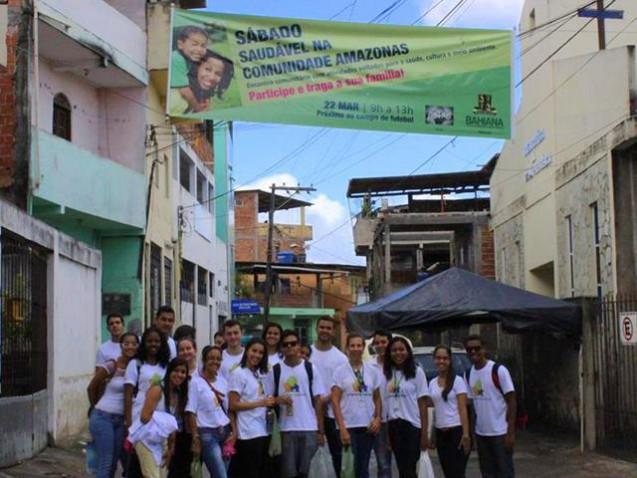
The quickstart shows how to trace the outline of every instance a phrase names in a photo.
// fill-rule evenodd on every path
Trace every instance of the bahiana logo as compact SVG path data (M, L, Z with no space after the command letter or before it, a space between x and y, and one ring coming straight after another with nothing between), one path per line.
M476 114L497 115L497 109L493 105L492 99L492 95L488 94L478 94L477 104L474 108L472 113Z
M492 95L488 94L478 94L477 104L473 109L473 115L467 115L465 118L465 122L466 126L476 128L499 129L504 129L504 122L498 115L497 109L494 107L493 102Z

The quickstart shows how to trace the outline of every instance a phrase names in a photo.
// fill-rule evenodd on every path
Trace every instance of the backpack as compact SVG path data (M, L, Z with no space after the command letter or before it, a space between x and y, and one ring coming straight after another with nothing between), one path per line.
M306 373L308 377L310 397L312 402L313 407L315 406L314 402L313 385L313 368L311 362L304 360L304 365ZM280 379L281 375L281 366L279 362L273 366L274 388L274 397L278 397Z
M494 363L491 373L492 382L502 395L503 396L505 395L501 386L501 385L498 373L499 369L503 364L498 363ZM470 381L472 366L466 373L465 378L468 386L470 387Z

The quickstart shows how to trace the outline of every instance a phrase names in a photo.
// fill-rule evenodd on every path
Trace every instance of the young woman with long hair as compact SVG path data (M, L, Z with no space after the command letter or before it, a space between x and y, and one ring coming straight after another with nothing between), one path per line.
M202 355L203 371L197 376L193 377L190 384L188 404L186 408L190 428L193 432L192 452L195 458L201 457L210 474L214 478L227 478L227 462L224 458L222 452L225 445L230 444L234 447L236 440L236 424L234 418L229 416L227 407L228 393L228 384L219 373L222 357L222 349L217 346L208 346L203 349Z
M276 363L281 363L282 357L280 346L283 330L279 324L271 322L266 324L263 332L262 337L266 345L268 357L268 366L270 370Z
M386 350L386 354L383 366L383 370L387 383L384 390L387 407L388 429L390 444L395 456L400 478L416 478L417 474L416 470L421 450L428 450L428 419L427 410L428 388L426 377L422 369L416 365L411 347L405 338L396 336L391 339Z
M140 465L142 478L159 478L161 466L170 467L170 463L175 454L175 441L176 431L183 428L185 410L188 399L188 365L186 361L180 358L175 358L169 364L163 380L159 383L153 384L147 391L139 419L131 428L130 433ZM181 477L189 476L189 471Z
M121 355L115 360L108 360L97 366L95 374L87 389L91 409L89 421L89 429L96 447L98 460L97 473L97 478L113 478L122 449L126 430L124 424L124 390L125 374L128 364L136 355L139 342L138 336L131 333L124 333L120 338ZM103 389L103 394L99 395Z
M433 354L438 376L433 378L429 384L429 393L434 406L434 438L430 444L431 448L436 447L440 463L446 478L464 478L468 459L471 449L469 422L467 407L467 388L464 379L455 373L451 348L445 345L438 345L434 350Z
M351 334L347 336L346 345L349 362L340 366L335 370L331 392L331 401L337 423L339 427L341 442L344 447L351 446L354 457L355 478L369 478L369 462L375 438L381 427L381 414L382 410L379 386L380 379L377 371L371 364L363 362L362 358L365 347L365 340L361 335Z
M161 383L165 375L167 367L170 361L170 350L166 336L156 326L151 326L144 331L135 359L130 361L126 369L124 391L124 412L126 428L129 428L139 417L148 391L152 385ZM130 458L128 465L127 478L137 478L141 476L141 471L137 457L134 453Z
M234 370L230 375L229 402L230 411L236 413L238 438L236 445L236 452L230 465L230 475L234 478L260 478L264 476L264 464L267 453L268 440L267 419L268 408L274 407L276 402L266 378L268 372L267 353L265 342L259 338L252 338L246 347L240 363L240 367Z

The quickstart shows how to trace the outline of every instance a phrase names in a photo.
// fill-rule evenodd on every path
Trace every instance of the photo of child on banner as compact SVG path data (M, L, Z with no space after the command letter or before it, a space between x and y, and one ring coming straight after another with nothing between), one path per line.
M216 103L223 102L224 107L241 105L236 91L230 99L226 94L231 87L234 74L234 66L232 61L217 51L223 48L227 35L224 27L214 24L174 25L172 50L170 59L171 63L170 91L169 100L169 114L177 116L186 114L206 112L214 108Z

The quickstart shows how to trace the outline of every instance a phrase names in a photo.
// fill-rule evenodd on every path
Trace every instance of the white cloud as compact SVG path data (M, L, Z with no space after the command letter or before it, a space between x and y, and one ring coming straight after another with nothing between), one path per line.
M305 200L314 204L306 209L306 223L312 226L314 240L318 240L315 247L310 243L307 252L309 262L324 263L336 263L363 264L365 259L355 256L352 235L352 230L349 220L349 213L346 207L340 202L327 196L323 193L315 193L311 197L304 194L294 195L297 199ZM261 189L269 192L271 184L296 186L299 180L293 175L286 173L278 173L261 179L249 185L244 186L238 189ZM299 224L300 214L297 209L279 211L275 212L275 223ZM267 214L260 214L260 220L266 220Z
M452 26L513 29L519 22L520 14L524 0L469 0L466 6L462 6L446 21L444 26ZM428 13L421 23L425 25L435 25L439 22L458 4L454 1L446 0ZM427 12L439 0L424 0L421 4L421 14Z

